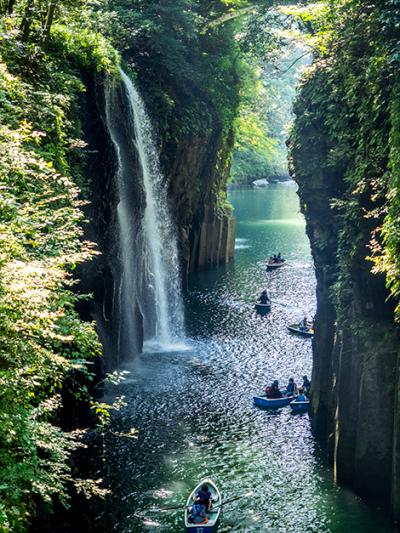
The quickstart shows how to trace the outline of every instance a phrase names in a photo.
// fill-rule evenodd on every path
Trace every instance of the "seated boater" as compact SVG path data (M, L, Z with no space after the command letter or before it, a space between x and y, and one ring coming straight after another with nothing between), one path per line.
M297 394L297 384L295 383L293 378L290 378L288 384L286 388L286 393L288 396L292 396L296 394Z
M304 316L304 317L299 323L299 330L302 331L308 331L310 329L309 326L308 321L306 316Z
M279 388L279 381L275 380L270 387L266 387L265 391L267 399L273 399L282 398L282 394Z
M212 496L207 484L203 484L201 488L196 495L195 501L191 509L191 515L188 520L193 523L199 524L207 521L207 513L211 510L212 502Z
M269 296L267 290L263 290L258 300L260 303L261 304L268 305L270 302Z

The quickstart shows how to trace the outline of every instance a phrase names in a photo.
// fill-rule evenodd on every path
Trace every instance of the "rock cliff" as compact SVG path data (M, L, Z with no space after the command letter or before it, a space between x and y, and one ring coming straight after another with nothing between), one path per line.
M158 133L162 167L169 184L170 196L170 206L179 230L179 241L182 263L182 272L185 280L189 272L204 269L219 264L228 262L234 254L235 231L236 227L227 198L227 182L229 175L234 139L231 125L225 125L220 110L210 98L209 94L195 86L178 89L170 83L165 85L162 93L146 89L145 79L141 84L154 124ZM174 103L170 106L162 105L165 98ZM139 83L141 78L139 70Z
M299 194L307 222L307 233L310 239L317 277L317 311L315 319L316 334L313 343L312 407L314 428L325 443L338 480L345 482L361 493L390 501L391 495L392 470L397 462L394 446L398 422L396 415L396 390L398 386L397 372L399 351L397 329L393 320L393 304L387 302L388 293L383 278L371 274L371 264L365 260L370 231L366 228L354 254L349 262L340 261L339 255L346 252L339 245L342 221L331 205L333 199L340 197L343 186L343 176L326 166L327 146L315 140L322 132L311 127L302 131L305 148L292 149L297 164L295 177L299 185Z
M312 409L314 430L325 444L337 478L365 496L382 500L391 508L395 522L400 520L399 449L399 344L395 310L398 300L394 288L397 277L396 260L399 256L393 219L398 221L397 184L397 138L398 110L393 65L382 51L384 37L381 32L382 12L374 7L362 20L353 6L349 4L340 34L331 50L323 52L302 84L295 107L296 120L290 142L292 173L298 184L302 209L305 215L317 276L317 310L313 343Z
M186 94L184 99L188 108L198 107L204 110L197 116L195 129L185 130L182 126L182 117L166 111L159 103L153 106L162 110L152 117L158 133L158 141L165 178L169 184L169 203L177 226L183 278L185 282L190 271L198 270L229 261L234 256L235 222L226 199L226 185L230 168L230 159L233 146L233 136L230 128L224 128L216 110L204 111L207 102L203 101L204 95L191 93L189 99ZM87 239L96 243L101 254L93 261L82 266L77 274L81 281L79 291L94 294L94 301L80 304L81 316L95 319L106 355L104 362L106 369L116 368L120 360L129 354L141 352L143 337L142 317L135 294L130 295L134 309L134 324L125 328L120 306L122 270L118 239L117 207L120 193L116 177L117 161L115 150L106 124L105 95L107 81L104 77L87 75L85 79L86 91L82 97L81 107L81 120L84 137L86 143L84 172L86 181L84 189L89 203L86 209L87 222L85 235ZM137 180L132 179L132 224L139 227L144 208L140 174L138 169ZM124 331L136 328L136 344L133 348L124 337ZM125 141L129 132L124 133L123 121L120 121L120 141L123 149L130 150ZM113 111L116 116L124 117L123 98L117 98L118 108ZM183 96L175 95L177 107Z

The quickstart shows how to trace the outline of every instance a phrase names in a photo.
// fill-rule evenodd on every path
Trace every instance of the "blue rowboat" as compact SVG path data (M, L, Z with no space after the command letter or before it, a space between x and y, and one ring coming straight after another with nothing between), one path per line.
M188 498L185 509L185 527L187 533L215 533L217 529L222 507L221 506L221 495L215 483L210 479L204 479L197 485ZM212 496L212 501L213 503L211 509L202 523L193 523L190 521L192 504L195 502L196 495L204 484L207 484Z
M310 406L310 402L309 400L305 401L299 401L293 400L290 404L291 409L294 413L305 412L309 410Z
M314 333L314 329L310 326L305 330L301 329L298 324L292 324L287 326L288 330L299 335L306 337L313 337Z
M295 396L284 396L281 398L273 398L270 399L265 396L254 396L253 399L254 405L263 408L277 408L285 406L290 404L293 400Z

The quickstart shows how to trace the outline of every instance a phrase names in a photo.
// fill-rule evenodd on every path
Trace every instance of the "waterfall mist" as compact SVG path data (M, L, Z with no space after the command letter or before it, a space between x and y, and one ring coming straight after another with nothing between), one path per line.
M116 175L119 191L119 202L117 208L121 266L122 264L120 300L121 326L122 330L120 337L125 339L124 344L135 346L139 334L137 330L137 313L134 308L139 309L142 318L144 339L154 348L158 347L165 350L182 340L184 333L183 305L181 295L181 281L177 248L176 229L169 212L166 182L160 170L158 151L155 145L152 126L143 102L134 84L125 73L121 71L122 86L108 86L106 92L106 114L107 126L117 154L117 170Z

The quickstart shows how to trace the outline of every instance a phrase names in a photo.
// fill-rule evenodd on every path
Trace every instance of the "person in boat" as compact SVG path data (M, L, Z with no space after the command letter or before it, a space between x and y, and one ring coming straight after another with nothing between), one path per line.
M203 503L206 507L207 512L211 509L212 501L212 495L207 484L203 484L200 490L200 491L197 492L195 501Z
M290 378L288 384L286 388L286 392L287 396L292 396L296 395L298 391L297 388L297 384L295 383L293 378Z
M282 394L279 388L279 381L275 379L271 386L266 388L266 396L269 400L270 399L282 398Z
M305 395L304 393L304 389L301 387L298 392L299 392L298 396L296 397L294 401L297 402L304 402L308 401L308 399Z
M307 397L309 394L311 386L311 383L306 375L303 376L303 381L302 388L304 391L304 393Z
M196 524L199 524L207 521L207 513L210 511L212 503L212 496L207 484L203 484L201 488L197 493L195 497L195 501L192 506L191 511L191 515L189 518L189 522Z
M258 300L261 304L270 304L270 299L268 293L267 289L263 290Z
M300 332L301 331L308 331L309 329L309 325L308 323L307 316L304 316L302 320L300 320L299 325Z
M207 520L207 510L205 505L196 501L192 504L191 510L191 514L188 519L189 522L195 524L201 524L206 522Z
M282 260L281 253L278 253L277 258L277 262L282 262Z

